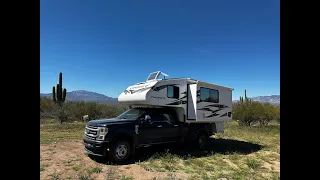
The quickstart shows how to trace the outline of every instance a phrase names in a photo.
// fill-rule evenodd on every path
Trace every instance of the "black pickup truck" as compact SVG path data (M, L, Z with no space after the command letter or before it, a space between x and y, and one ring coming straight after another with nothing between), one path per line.
M198 147L202 149L206 147L209 136L213 135L215 131L215 123L191 123L179 122L177 119L177 112L172 108L133 108L126 111L117 117L116 118L99 120L92 120L88 122L85 128L85 134L83 138L84 149L89 154L96 156L109 156L110 160L114 162L118 162L125 161L129 156L134 155L136 148L145 147L156 144L171 143L182 143L188 141L192 141L196 143Z

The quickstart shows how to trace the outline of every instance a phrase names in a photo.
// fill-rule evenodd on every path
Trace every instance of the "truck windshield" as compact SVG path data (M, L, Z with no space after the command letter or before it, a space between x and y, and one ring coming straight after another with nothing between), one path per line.
M117 117L117 119L135 120L145 113L146 112L140 109L130 109L126 111Z

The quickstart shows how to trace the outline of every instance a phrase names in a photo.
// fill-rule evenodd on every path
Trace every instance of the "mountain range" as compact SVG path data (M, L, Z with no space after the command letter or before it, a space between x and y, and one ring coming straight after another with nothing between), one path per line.
M265 103L270 103L280 107L280 95L272 95L268 96L264 96L250 97L248 98L254 101L257 101ZM240 100L235 100L232 102L237 102Z
M67 100L74 101L80 101L91 102L95 102L105 104L118 104L117 98L109 97L105 95L94 92L92 92L84 90L77 90L75 91L67 92ZM45 97L52 97L52 93L40 93L40 96Z
M91 101L106 104L118 104L117 98L110 97L99 93L87 91L85 90L77 90L75 91L67 92L67 100L74 101ZM251 97L252 100L266 103L270 103L280 106L280 95L272 95L268 96L263 96ZM52 95L52 93L40 93L40 96L45 97L51 97ZM239 100L234 100L234 102L237 102Z

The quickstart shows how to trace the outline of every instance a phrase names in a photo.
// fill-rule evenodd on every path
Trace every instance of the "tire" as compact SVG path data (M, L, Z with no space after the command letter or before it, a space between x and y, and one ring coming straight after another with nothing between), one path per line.
M109 154L110 160L114 162L123 162L127 160L130 156L131 152L131 147L129 142L125 140L119 140L114 143L110 149Z
M208 144L209 137L208 136L206 133L202 133L198 135L197 140L197 147L202 150L205 150L207 148Z

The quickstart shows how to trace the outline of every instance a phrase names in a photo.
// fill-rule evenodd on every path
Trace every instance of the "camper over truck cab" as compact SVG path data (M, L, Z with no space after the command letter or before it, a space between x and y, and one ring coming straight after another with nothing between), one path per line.
M124 161L131 155L135 154L135 149L157 144L182 142L190 141L195 142L198 147L202 149L206 147L209 137L216 133L224 133L224 122L232 121L232 88L225 87L189 78L166 78L168 75L162 72L158 71L150 74L145 81L131 85L122 92L118 98L119 103L133 107L117 117L111 119L93 120L88 122L83 140L85 150L90 154L100 156L107 156L113 161L117 162ZM161 80L160 76L164 77Z
M118 99L119 103L138 106L151 106L168 107L180 109L181 113L179 121L184 122L220 122L231 121L232 117L232 90L234 89L218 85L212 84L189 78L183 78L159 79L159 75L163 75L164 77L169 76L159 71L150 74L145 82L141 82L130 86L119 95Z

